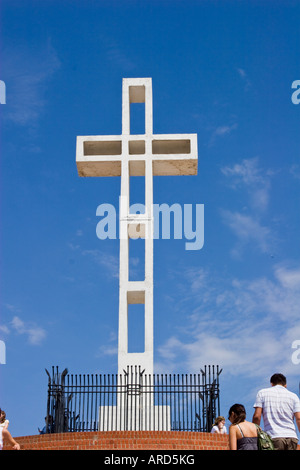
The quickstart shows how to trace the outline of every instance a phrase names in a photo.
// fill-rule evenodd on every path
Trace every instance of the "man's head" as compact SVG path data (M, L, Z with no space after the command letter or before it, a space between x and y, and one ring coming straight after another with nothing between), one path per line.
M272 386L281 385L285 387L286 387L286 378L283 374L277 373L275 375L274 373L270 379L270 382Z

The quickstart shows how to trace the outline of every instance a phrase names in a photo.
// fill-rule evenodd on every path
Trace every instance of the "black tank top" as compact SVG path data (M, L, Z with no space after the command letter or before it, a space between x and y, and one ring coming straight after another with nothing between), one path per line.
M237 424L242 436L242 438L238 439L237 440L237 450L258 450L257 439L258 441L257 437L245 437L239 425Z

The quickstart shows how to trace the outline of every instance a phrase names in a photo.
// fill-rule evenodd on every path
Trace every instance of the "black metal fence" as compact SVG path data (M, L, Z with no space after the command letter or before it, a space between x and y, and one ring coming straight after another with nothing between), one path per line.
M52 369L52 375L46 370L48 377L47 432L107 431L118 430L165 430L210 432L214 420L220 413L220 401L219 376L222 371L218 366L204 366L198 374L161 374L147 375L137 367L129 369L121 375L116 374L98 375L77 375L69 374L66 368L61 374L57 367Z

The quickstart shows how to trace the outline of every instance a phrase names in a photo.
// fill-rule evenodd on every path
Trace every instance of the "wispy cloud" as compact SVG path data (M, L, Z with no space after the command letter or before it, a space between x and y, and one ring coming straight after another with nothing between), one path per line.
M127 54L124 49L124 45L121 44L116 41L116 38L108 34L102 34L101 38L101 42L105 52L107 59L115 65L113 66L118 66L125 70L131 70L135 68L135 64L132 60L132 54Z
M105 273L105 276L109 276L112 278L119 278L119 259L118 255L113 255L97 249L93 250L83 250L82 253L84 255L90 256L93 261L104 268L103 272ZM139 257L135 256L130 256L130 262L129 269L131 278L136 277L140 274L141 269L140 261Z
M269 204L270 196L272 170L263 170L259 165L259 159L257 158L245 159L240 162L233 165L221 168L221 172L227 177L226 183L235 191L246 194L248 201L248 206L245 211L244 206L241 211L221 210L222 221L231 229L238 239L238 246L231 252L239 255L246 244L253 243L257 245L262 252L268 251L274 238L270 228L266 225L265 218Z
M251 86L251 83L249 78L245 70L241 68L237 68L238 75L240 76L244 84L244 87L245 91L248 91Z
M249 186L266 183L266 175L263 175L263 171L258 165L259 161L258 157L254 157L256 158L245 159L240 162L235 164L231 167L227 166L222 168L221 170L224 175L232 177L234 185L238 185L241 183L245 184Z
M229 134L234 130L237 128L237 124L232 124L234 125L226 125L217 127L214 132L214 136L223 136Z
M2 67L7 89L7 102L4 115L11 121L22 126L28 125L32 126L36 125L47 103L46 96L47 85L55 72L59 67L60 63L56 53L50 42L44 47L38 46L34 49L30 49L24 45L19 45L15 47L8 47L3 50L2 55Z
M229 135L234 131L237 129L238 125L235 123L228 125L227 124L218 126L213 130L209 144L210 145L216 144L215 143L218 138L222 138Z
M284 370L293 375L297 372L291 360L292 352L291 346L293 341L300 338L300 330L298 308L300 300L300 269L280 266L276 266L272 278L263 277L251 280L222 279L217 275L201 269L188 269L180 272L182 279L181 288L177 290L178 297L173 298L174 308L178 308L185 319L177 335L173 330L168 338L159 348L159 358L156 369L175 371L181 369L191 371L199 370L199 364L219 364L231 373L260 377L268 374L273 370ZM191 281L198 289L190 289Z
M300 270L299 268L289 269L284 266L280 266L276 268L275 274L277 279L278 279L282 286L290 290L300 290Z
M11 304L6 304L4 305L6 309L12 312L16 313L21 312L21 309L15 305Z
M10 332L9 328L5 325L0 325L0 332L5 333L3 334L8 335Z
M118 351L117 336L115 332L116 331L110 331L108 335L107 336L107 343L103 345L100 346L97 353L96 352L96 357L115 356L117 357Z
M243 249L247 244L252 243L260 249L262 253L269 252L271 240L271 232L269 228L261 224L259 220L250 215L246 215L242 213L225 210L221 211L223 222L230 228L237 238L239 243L232 251L233 254L239 255Z
M300 179L300 165L296 164L295 164L291 166L290 171L290 172L294 178L299 179Z
M263 211L267 208L269 200L269 194L271 186L271 181L272 171L268 169L265 171L259 167L259 161L258 157L248 159L244 159L239 163L234 164L232 167L228 166L221 168L221 172L228 178L230 186L234 189L238 190L243 189L247 191L250 203L255 210Z
M103 266L105 270L106 274L110 275L113 278L118 278L119 276L119 261L118 256L109 254L100 250L94 249L96 250L85 250L81 253L84 255L90 256L93 260L95 262L101 266Z
M47 334L45 329L37 325L33 322L26 322L21 318L22 310L18 307L12 304L4 304L5 309L11 313L9 314L13 314L13 318L0 325L0 332L6 336L14 333L18 335L23 335L27 338L29 345L41 345L45 338L46 338Z

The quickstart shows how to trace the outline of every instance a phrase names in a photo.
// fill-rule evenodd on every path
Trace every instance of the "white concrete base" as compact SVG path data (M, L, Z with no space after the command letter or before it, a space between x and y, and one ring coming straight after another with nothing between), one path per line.
M170 407L166 405L164 406L150 406L140 409L132 408L129 406L125 409L119 408L116 406L103 406L99 407L99 413L98 430L103 431L170 431L171 429Z

